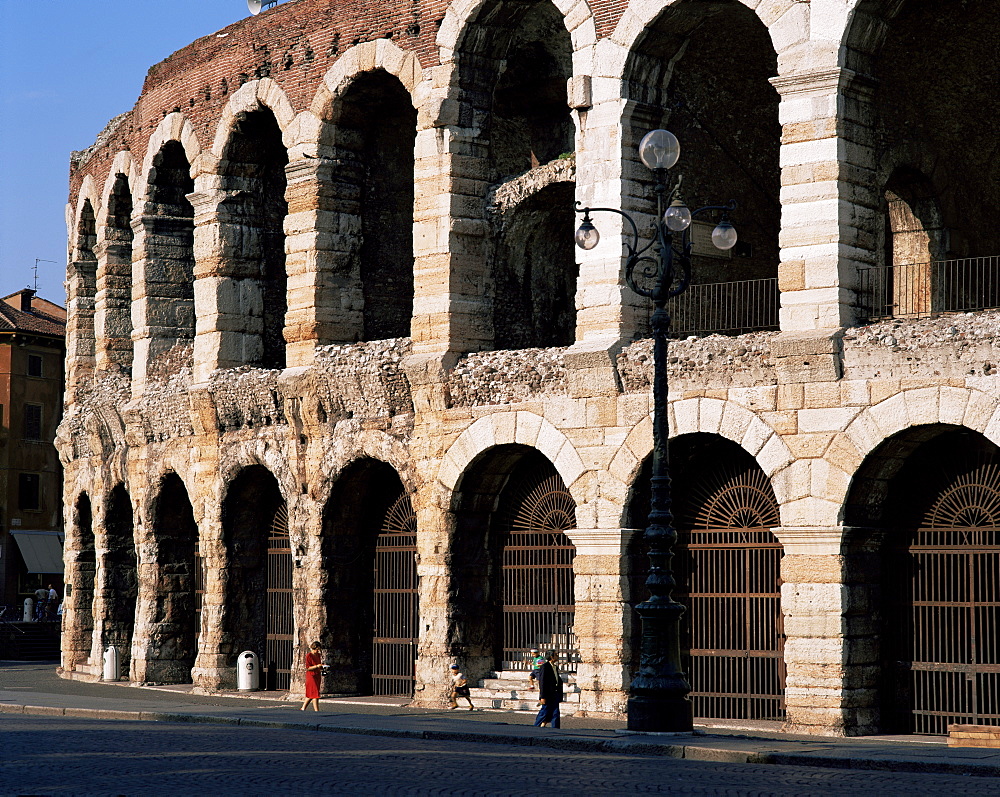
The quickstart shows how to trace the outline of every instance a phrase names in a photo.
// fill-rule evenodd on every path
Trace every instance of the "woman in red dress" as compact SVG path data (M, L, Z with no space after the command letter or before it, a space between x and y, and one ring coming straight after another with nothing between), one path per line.
M305 710L311 701L315 711L319 711L318 701L320 694L320 686L322 671L322 662L321 647L319 642L313 642L310 647L310 651L306 654L305 700L299 710Z

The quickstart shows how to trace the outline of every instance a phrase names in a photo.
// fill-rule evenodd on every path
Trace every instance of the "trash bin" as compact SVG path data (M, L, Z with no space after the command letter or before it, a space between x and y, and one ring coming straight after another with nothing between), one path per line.
M254 653L250 651L245 651L238 656L237 673L237 686L239 691L255 691L259 690L260 675L260 666L258 656Z
M34 601L31 597L24 599L23 608L23 622L30 622L34 620Z
M119 658L117 650L114 646L108 646L103 655L103 681L118 681L120 678L120 669Z

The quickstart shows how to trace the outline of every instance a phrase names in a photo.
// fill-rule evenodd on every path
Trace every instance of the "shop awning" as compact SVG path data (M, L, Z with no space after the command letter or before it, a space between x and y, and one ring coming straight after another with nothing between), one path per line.
M11 535L15 538L22 557L30 574L63 574L63 556L62 545L64 533L55 531L10 530Z

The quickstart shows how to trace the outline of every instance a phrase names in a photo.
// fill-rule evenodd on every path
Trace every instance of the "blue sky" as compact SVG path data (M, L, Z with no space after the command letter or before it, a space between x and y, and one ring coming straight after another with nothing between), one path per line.
M65 205L67 200L69 153L89 146L110 118L130 109L138 98L147 69L193 40L248 16L245 0L93 0L84 3L67 0L0 0L0 291L0 297L32 284L35 258L57 262L39 262L39 294L63 305L66 250Z

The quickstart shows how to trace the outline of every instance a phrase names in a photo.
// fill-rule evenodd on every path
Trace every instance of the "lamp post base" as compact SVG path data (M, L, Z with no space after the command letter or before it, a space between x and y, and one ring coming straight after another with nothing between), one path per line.
M673 732L686 733L693 731L693 714L692 703L686 697L656 696L640 696L629 697L627 712L627 726L629 731L652 732Z

